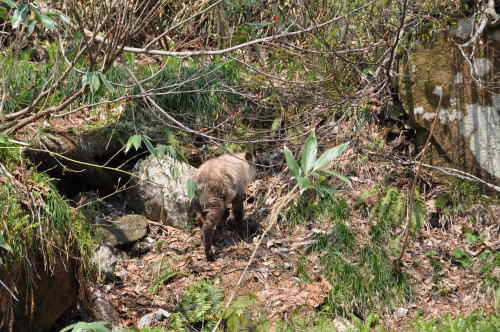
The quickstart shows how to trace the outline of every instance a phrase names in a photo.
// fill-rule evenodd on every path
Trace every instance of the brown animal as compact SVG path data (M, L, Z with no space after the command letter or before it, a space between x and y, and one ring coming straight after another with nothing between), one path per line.
M213 234L218 225L229 217L228 204L231 204L231 208L234 216L236 230L242 235L244 229L242 221L243 217L243 204L246 194L246 186L255 179L256 171L253 154L249 152L242 152L232 155L228 154L209 160L202 164L194 174L197 190L192 202L192 208L195 214L196 221L202 230L206 257L208 261L214 261L214 255L211 248L213 239Z

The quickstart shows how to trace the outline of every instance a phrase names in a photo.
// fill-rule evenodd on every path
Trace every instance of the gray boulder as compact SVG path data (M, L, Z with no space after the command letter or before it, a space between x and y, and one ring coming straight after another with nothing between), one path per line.
M133 171L137 178L133 178L134 186L128 190L128 199L129 203L136 212L143 214L148 218L155 221L159 221L177 227L183 228L186 224L188 220L190 211L190 201L187 192L187 182L192 176L195 169L189 165L175 160L166 156L158 157L150 156L150 157L139 161L135 166Z

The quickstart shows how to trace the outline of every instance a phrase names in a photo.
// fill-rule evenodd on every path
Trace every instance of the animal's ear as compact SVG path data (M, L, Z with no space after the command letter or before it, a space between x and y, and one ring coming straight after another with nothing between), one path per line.
M248 152L245 152L245 159L249 162L253 162L254 158L254 155L250 152L246 151Z

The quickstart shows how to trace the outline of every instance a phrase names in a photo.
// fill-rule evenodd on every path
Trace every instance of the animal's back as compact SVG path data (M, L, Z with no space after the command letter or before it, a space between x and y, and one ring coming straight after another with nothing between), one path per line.
M255 169L254 165L250 164L246 158L246 153L239 153L234 155L226 154L207 161L201 165L199 169L195 172L194 178L197 184L198 189L202 195L201 199L202 204L207 204L206 199L217 198L222 199L226 204L232 201L238 192L244 192L248 183L255 177Z

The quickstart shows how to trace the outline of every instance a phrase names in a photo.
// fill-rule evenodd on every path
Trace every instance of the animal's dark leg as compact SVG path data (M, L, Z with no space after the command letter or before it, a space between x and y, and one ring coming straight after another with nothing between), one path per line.
M213 261L215 260L213 252L211 246L212 248L214 230L220 221L224 213L225 206L220 208L211 208L207 213L204 224L202 229L203 233L204 244L205 250L205 254L208 261Z
M244 236L246 232L246 226L243 220L244 210L243 203L245 199L245 195L244 194L240 194L235 197L235 198L232 203L232 209L234 217L234 228L240 235Z
M222 232L222 229L224 229L226 225L227 218L229 217L229 210L226 206L225 208L220 221L216 227L216 231L217 233Z
M195 215L195 219L199 227L202 228L204 223L203 213L201 205L199 201L199 197L197 196L195 196L192 201L191 204L191 209L194 213Z

